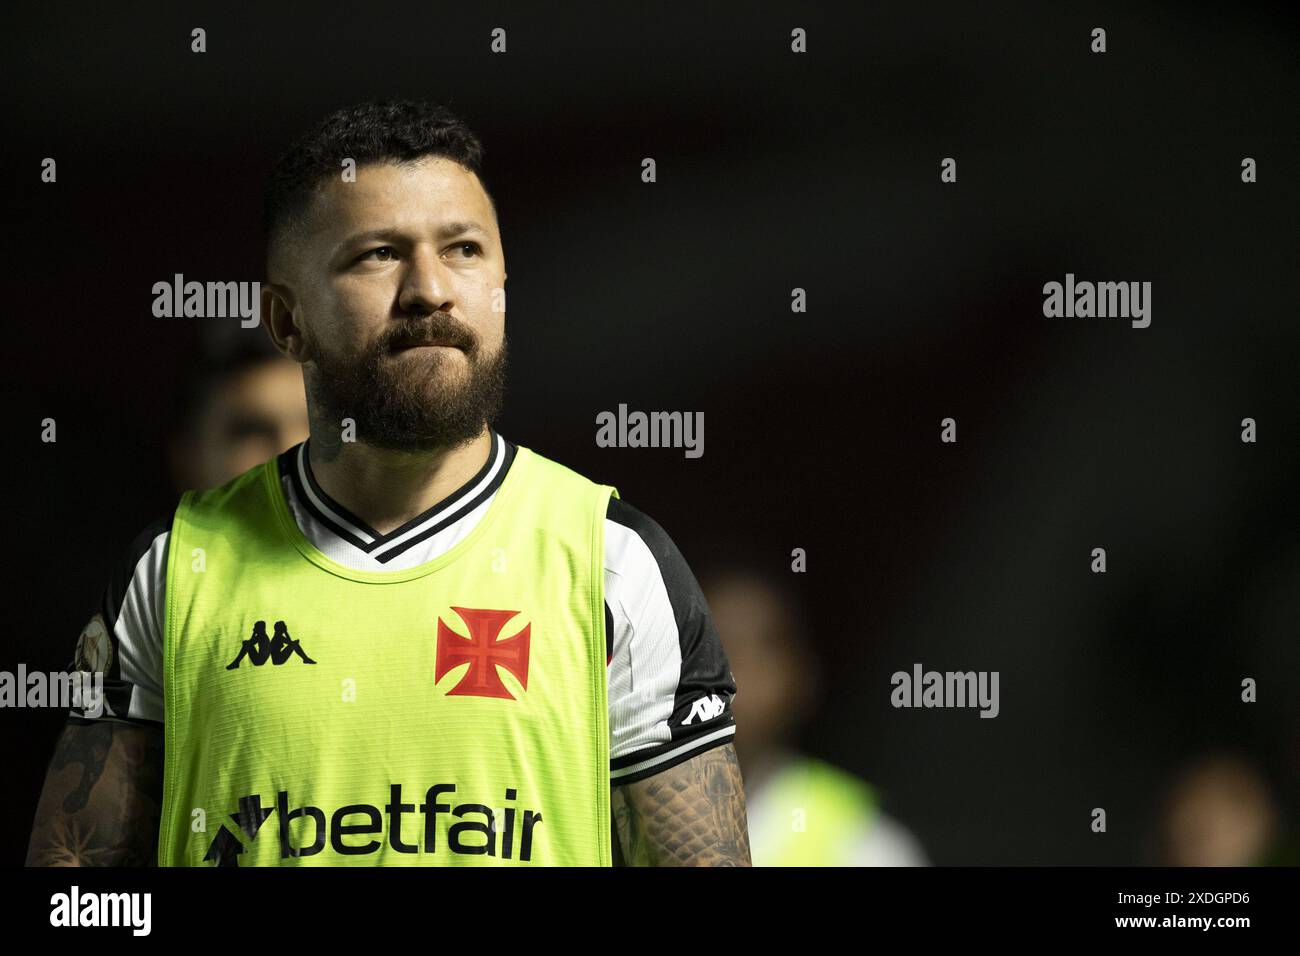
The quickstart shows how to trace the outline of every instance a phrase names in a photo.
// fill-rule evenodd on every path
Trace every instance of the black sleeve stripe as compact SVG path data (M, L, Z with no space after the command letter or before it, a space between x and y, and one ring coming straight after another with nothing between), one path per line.
M604 609L605 615L605 632L607 655L607 666L612 659L613 653L613 638L614 624L612 612L608 603L605 603Z
M693 739L711 737L718 731L729 727L733 729L724 734L728 739L734 731L734 719L729 710L718 719L698 725L691 725L683 729L693 731L689 737L685 735L656 746L644 748L611 760L611 776L616 778L620 772L649 763L657 763L661 758L670 757L682 748L689 745Z
M620 769L611 769L611 786L617 786L632 783L661 773L709 750L732 742L735 728L730 719L725 727L716 727L700 738L684 742L675 741L666 749L662 747L635 753L618 762L628 764ZM645 756L653 751L663 751L656 756Z
M164 723L144 718L137 718L122 716L117 714L110 716L106 715L93 719L74 714L70 714L67 719L69 723L81 726L88 725L97 725L107 721L118 722L135 726L141 726L154 727L160 729L164 727Z
M172 514L157 518L145 527L119 555L111 569L108 583L103 592L98 612L85 627L94 627L96 616L105 630L110 652L110 661L102 673L104 701L107 712L98 718L87 718L74 709L70 714L83 720L112 719L134 722L134 718L126 718L136 686L122 678L122 650L118 625L140 561L148 554L154 541L161 535L171 531ZM73 672L81 669L80 651L82 638L78 638L66 670Z
M129 548L120 558L112 570L109 584L104 594L102 610L107 628L112 632L116 624L129 587L139 561L150 549L153 542L159 535L170 531L172 523L172 515L168 514L153 521L133 540Z
M668 534L656 521L622 500L611 496L607 508L607 518L635 532L646 545L659 569L676 624L680 646L681 670L669 725L672 742L678 742L719 726L730 719L730 706L736 690L729 663L702 591L686 560ZM710 708L702 708L701 701L712 704Z

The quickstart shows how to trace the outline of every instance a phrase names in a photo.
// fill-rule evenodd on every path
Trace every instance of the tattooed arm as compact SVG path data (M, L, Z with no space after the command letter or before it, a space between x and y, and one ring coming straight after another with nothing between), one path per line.
M611 804L617 838L614 847L615 865L640 866L751 866L742 778L733 743L714 748L661 773L640 781L613 787Z
M163 769L163 729L108 720L81 721L70 719L56 745L39 802L26 861L28 866L156 866Z

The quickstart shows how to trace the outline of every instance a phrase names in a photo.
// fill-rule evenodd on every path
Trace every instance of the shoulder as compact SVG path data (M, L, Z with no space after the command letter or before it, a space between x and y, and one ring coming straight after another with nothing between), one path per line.
M790 772L813 786L820 787L840 795L847 802L870 806L875 804L875 794L873 789L863 780L851 772L827 761L810 755L802 755L789 764Z
M612 628L608 679L611 725L611 775L613 784L630 783L665 770L705 750L728 743L735 732L730 706L736 690L728 661L699 584L680 549L657 521L620 499L611 497L606 510L605 561L605 595L608 627Z
M572 491L602 491L607 493L613 487L597 481L558 461L548 457L530 447L516 443L507 443L512 455L511 468L519 468L521 464L530 471L530 480L536 482L558 484Z
M280 454L252 467L222 484L211 488L185 491L174 510L175 515L201 510L207 511L229 509L246 499L259 499L267 487L267 473L283 473L290 454L296 450L297 446L288 452Z
M929 865L923 846L914 834L900 823L887 815L879 813L867 834L859 839L853 851L854 856L852 866L923 867Z
M664 584L672 590L690 592L696 589L694 576L680 550L664 528L653 518L619 498L611 495L606 508L606 570L617 574L642 573L655 569L664 580Z
M131 592L150 584L165 571L165 560L172 523L173 513L169 512L147 523L130 541L126 548L118 552L111 570L101 610L109 627L117 621Z
M172 516L170 512L147 523L115 557L98 611L91 617L78 637L73 654L72 670L102 673L105 708L97 715L75 707L69 712L71 717L122 720L152 724L162 721L163 703L161 693L162 606Z
M716 638L703 593L688 562L672 538L656 520L621 499L611 496L606 508L604 558L607 601L615 614L622 612L640 632L656 631L665 639L671 637L685 652L688 648Z

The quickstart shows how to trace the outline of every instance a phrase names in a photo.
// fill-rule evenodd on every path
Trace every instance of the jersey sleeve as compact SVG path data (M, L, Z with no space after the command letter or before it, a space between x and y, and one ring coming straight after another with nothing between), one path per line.
M163 594L171 519L167 516L152 523L139 534L115 565L99 609L84 627L76 645L71 671L103 673L103 707L73 707L68 716L82 720L107 719L157 725L163 722L162 647Z
M649 777L732 739L735 729L731 706L737 688L728 661L697 580L670 536L652 519L620 499L610 497L605 525L605 587L611 783L617 786Z

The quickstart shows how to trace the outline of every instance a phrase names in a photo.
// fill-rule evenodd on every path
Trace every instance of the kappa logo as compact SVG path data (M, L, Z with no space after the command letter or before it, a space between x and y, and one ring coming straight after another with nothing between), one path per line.
M706 721L721 715L724 711L726 704L718 695L713 694L706 697L702 697L696 700L688 716L683 720L682 724L690 724L697 718L702 721Z
M475 696L510 699L516 699L507 688L497 670L498 665L510 671L526 691L527 685L531 625L527 624L513 636L502 640L498 638L506 623L521 612L515 611L452 607L469 631L469 637L462 636L450 627L439 616L436 643L435 684L454 668L468 662L469 668L447 695Z
M299 642L290 636L284 621L275 621L273 638L269 638L266 633L266 622L260 620L255 622L251 636L243 641L239 653L226 669L230 670L237 669L242 661L246 658L255 666L261 666L269 660L275 667L284 664L295 654L306 664L317 663L307 656Z

